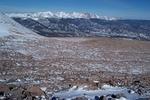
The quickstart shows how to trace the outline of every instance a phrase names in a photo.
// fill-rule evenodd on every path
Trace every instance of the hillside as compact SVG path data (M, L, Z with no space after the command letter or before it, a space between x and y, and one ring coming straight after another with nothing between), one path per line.
M88 98L93 98L97 95L103 96L107 95L108 99L110 95L117 96L118 100L124 99L128 99L132 98L135 100L142 98L149 98L150 82L150 42L148 41L144 41L125 39L116 38L96 37L97 38L89 37L72 38L68 37L43 37L22 26L12 19L1 13L0 18L0 28L3 30L0 30L0 91L4 90L4 92L8 91L8 95L4 95L5 98L18 98L22 98L26 99L32 97L36 98L37 100L43 97L47 96L47 98L57 97L61 99L79 98L75 96L84 96ZM5 89L3 85L6 85ZM37 22L34 20L35 24ZM44 25L41 27L45 27Z

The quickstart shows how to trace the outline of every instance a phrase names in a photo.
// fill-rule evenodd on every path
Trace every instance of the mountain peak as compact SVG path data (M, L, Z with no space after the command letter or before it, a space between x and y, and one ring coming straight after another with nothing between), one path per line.
M54 12L48 11L46 12L41 12L27 13L11 13L7 14L8 16L13 17L17 17L30 18L34 19L47 18L72 18L70 19L79 18L89 19L94 18L98 19L111 20L115 20L118 18L104 16L100 16L96 14L88 13L74 12L67 13L62 11L60 12Z

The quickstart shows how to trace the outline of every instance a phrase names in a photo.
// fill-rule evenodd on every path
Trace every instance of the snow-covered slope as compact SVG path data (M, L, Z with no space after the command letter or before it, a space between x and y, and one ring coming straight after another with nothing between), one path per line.
M27 36L31 36L29 37L33 36L37 36L35 35L37 34L32 31L24 27L9 17L2 13L0 13L0 37L11 35L16 35Z
M34 19L45 18L73 18L71 19L78 18L83 18L88 19L93 18L100 19L111 20L115 20L117 19L113 17L101 16L94 14L88 13L84 13L74 12L70 13L62 12L54 12L46 11L48 12L43 12L29 13L11 13L7 14L8 16L13 17L17 17L30 18Z

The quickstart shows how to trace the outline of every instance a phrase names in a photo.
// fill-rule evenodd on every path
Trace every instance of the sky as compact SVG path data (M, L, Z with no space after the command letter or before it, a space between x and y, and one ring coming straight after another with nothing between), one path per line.
M94 13L103 16L118 17L130 19L149 19L150 21L150 0L0 0L0 11L5 12L31 12L46 11L50 11L54 12L56 11L73 12L85 12Z

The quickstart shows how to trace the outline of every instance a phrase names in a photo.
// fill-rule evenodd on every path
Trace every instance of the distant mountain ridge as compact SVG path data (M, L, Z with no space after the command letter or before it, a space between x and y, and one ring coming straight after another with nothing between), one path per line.
M15 13L10 14L6 14L8 15L14 19L16 21L22 25L41 35L49 37L99 37L103 36L107 37L126 38L141 40L150 40L150 20L137 20L117 19L113 19L110 17L103 18L99 16L91 14L85 13L74 13L68 14L70 13L57 12L54 14L50 12L41 12L39 13L20 13L15 14ZM112 19L107 19L110 18Z
M10 17L16 17L29 18L37 20L43 18L72 18L70 19L79 18L89 19L94 18L98 19L111 20L117 20L117 18L113 17L104 16L100 16L96 14L87 13L73 12L68 13L64 12L60 11L62 12L54 12L49 11L45 12L41 12L27 13L8 13L7 15Z

